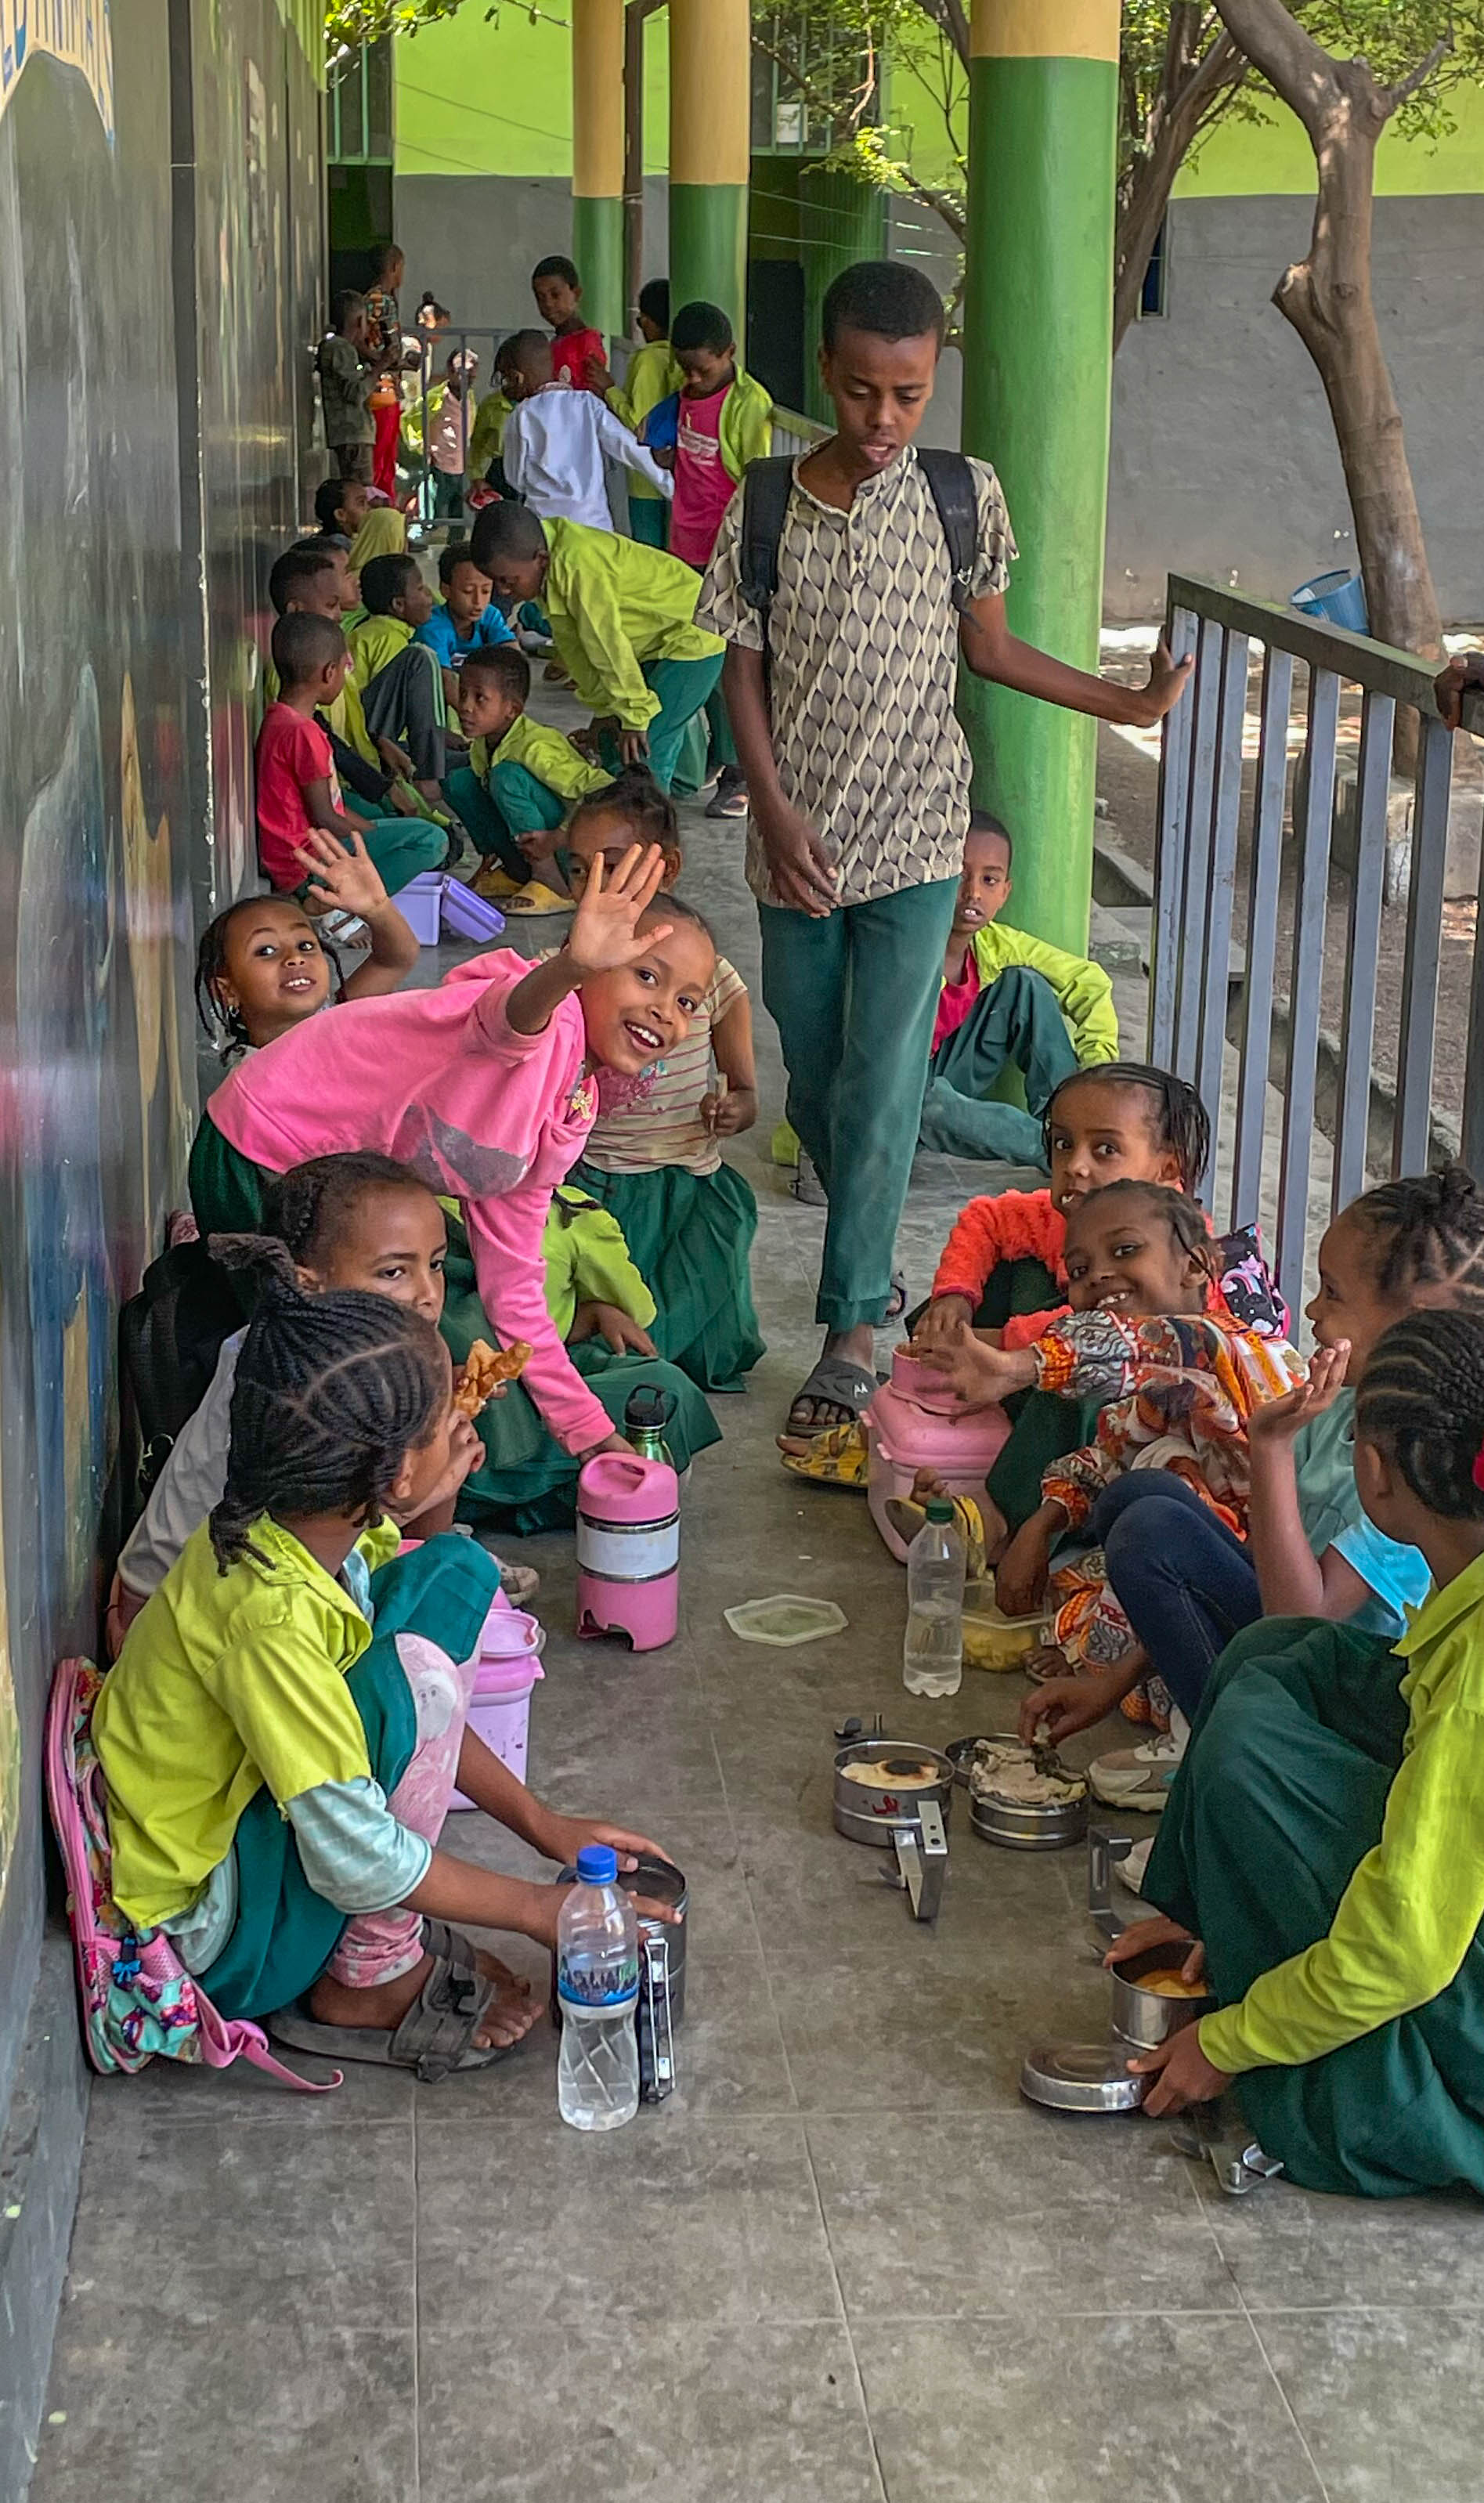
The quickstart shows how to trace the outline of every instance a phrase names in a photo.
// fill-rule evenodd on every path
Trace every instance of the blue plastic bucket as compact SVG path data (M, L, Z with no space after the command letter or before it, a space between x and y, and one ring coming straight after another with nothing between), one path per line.
M1291 606L1310 616L1324 619L1343 629L1364 634L1370 631L1363 579L1356 571L1333 570L1314 578L1294 591L1291 598Z

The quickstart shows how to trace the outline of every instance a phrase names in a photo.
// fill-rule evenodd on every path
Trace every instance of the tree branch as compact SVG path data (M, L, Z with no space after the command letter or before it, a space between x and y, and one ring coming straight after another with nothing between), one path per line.
M1434 45L1425 59L1394 86L1381 91L1388 118L1408 101L1432 76L1441 64L1456 49L1452 31Z
M1296 22L1281 0L1215 0L1224 24L1241 51L1262 73L1302 122L1312 141L1316 139L1326 113L1331 110L1339 90L1333 58Z

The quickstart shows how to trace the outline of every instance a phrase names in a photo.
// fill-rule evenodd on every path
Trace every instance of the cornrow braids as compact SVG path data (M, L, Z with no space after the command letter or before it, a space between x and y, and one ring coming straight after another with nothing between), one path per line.
M193 996L200 1024L213 1046L222 1057L250 1047L250 1038L239 1007L229 1007L221 997L220 984L227 973L226 941L233 921L240 914L282 899L252 896L242 898L214 917L200 935L193 979ZM343 988L343 973L338 952L320 925L314 934L333 972L333 996L338 1000Z
M1484 1444L1484 1314L1432 1308L1412 1314L1385 1331L1374 1346L1357 1393L1356 1431L1358 1439L1376 1444L1392 1458L1412 1493L1431 1512L1444 1520L1484 1520L1484 1491L1473 1474Z
M300 1265L330 1250L340 1238L361 1196L371 1187L413 1189L428 1194L428 1186L404 1164L377 1151L362 1150L328 1154L304 1161L275 1179L265 1191L262 1212L263 1232L286 1245L293 1262Z
M1075 1085L1088 1081L1139 1089L1154 1100L1149 1114L1158 1146L1176 1155L1185 1190L1193 1191L1204 1174L1210 1153L1210 1119L1196 1088L1172 1073L1148 1064L1117 1061L1082 1067L1062 1081L1049 1100L1045 1119L1048 1157L1057 1103Z
M1068 1231L1090 1209L1106 1210L1109 1202L1120 1201L1142 1204L1167 1228L1177 1248L1214 1271L1214 1248L1204 1213L1193 1197L1171 1186L1132 1177L1122 1177L1087 1194L1068 1218Z
M1365 1192L1343 1213L1365 1226L1375 1240L1378 1256L1374 1279L1382 1295L1402 1300L1420 1288L1445 1289L1448 1304L1463 1311L1484 1311L1484 1197L1470 1173L1459 1162L1450 1162L1440 1172L1402 1178Z
M264 1514L341 1514L374 1527L408 1452L425 1443L449 1393L448 1354L430 1321L382 1296L349 1289L304 1296L293 1282L292 1257L285 1244L258 1237L215 1236L209 1248L224 1267L259 1271L263 1283L261 1297L240 1351L230 1409L230 1442L224 1493L208 1519L220 1572L249 1557L264 1561L250 1533Z

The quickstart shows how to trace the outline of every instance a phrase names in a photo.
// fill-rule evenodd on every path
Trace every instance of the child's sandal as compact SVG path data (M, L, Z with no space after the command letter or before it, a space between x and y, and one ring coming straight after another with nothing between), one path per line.
M966 1554L966 1580L981 1580L986 1572L985 1555L986 1533L980 1506L971 1498L962 1495L944 1499L951 1501L955 1525L964 1543ZM908 1546L926 1523L926 1506L913 1498L893 1496L886 1499L884 1509L890 1525Z
M865 1430L857 1419L812 1435L807 1454L782 1453L782 1464L789 1472L809 1482L862 1493L866 1492L869 1451Z
M451 2074L487 2068L508 2056L519 2044L475 2046L474 2039L500 1985L479 1971L473 1941L439 1920L424 1919L424 1945L433 1962L419 1994L395 2030L331 2026L315 2021L300 2000L263 2018L266 2032L278 2042L338 2062L349 2061L410 2068L423 2083L438 2082Z

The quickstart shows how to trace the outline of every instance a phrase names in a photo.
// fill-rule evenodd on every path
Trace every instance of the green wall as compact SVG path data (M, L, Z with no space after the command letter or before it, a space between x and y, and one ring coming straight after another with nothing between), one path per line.
M396 171L404 176L490 174L520 177L569 177L571 168L570 36L566 25L527 21L512 8L488 24L478 5L469 5L456 17L436 22L396 43ZM647 21L645 54L645 171L664 175L668 156L669 34L667 15L660 10Z

